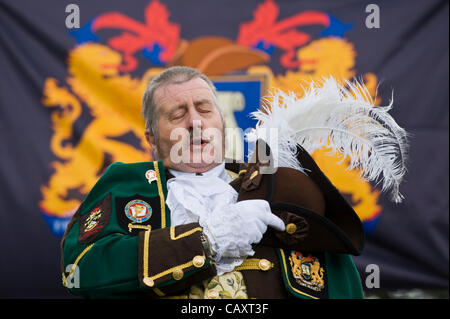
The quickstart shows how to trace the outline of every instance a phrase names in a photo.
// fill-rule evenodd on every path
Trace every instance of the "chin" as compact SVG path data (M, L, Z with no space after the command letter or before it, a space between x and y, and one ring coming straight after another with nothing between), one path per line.
M185 164L187 168L188 168L190 172L202 173L207 171L216 166L220 165L222 163L212 162L214 161L210 162L194 163L189 163Z

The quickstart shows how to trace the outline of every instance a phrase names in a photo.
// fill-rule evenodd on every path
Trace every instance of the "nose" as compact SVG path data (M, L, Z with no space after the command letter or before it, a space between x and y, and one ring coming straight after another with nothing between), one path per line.
M201 131L203 127L203 122L201 117L199 113L195 110L190 110L189 113L189 129L194 131L199 130Z

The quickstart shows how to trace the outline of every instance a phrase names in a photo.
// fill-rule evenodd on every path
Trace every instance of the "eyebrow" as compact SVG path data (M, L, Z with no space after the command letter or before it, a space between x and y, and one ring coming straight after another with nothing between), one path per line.
M202 99L198 101L196 101L194 102L194 106L197 106L195 107L205 104L212 104L212 102L208 99Z

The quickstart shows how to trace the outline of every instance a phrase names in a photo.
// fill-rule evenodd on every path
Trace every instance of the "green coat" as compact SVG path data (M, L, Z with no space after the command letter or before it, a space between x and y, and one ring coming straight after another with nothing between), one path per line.
M61 243L63 284L75 295L91 298L155 297L186 296L190 287L216 275L214 262L205 251L202 239L202 229L198 223L171 227L170 212L164 201L167 195L166 174L162 162L144 162L132 164L114 163L108 168L89 193L71 220ZM359 275L350 255L325 252L316 254L301 253L280 241L276 246L254 245L255 255L250 257L238 270L242 272L249 298L362 298L362 288Z

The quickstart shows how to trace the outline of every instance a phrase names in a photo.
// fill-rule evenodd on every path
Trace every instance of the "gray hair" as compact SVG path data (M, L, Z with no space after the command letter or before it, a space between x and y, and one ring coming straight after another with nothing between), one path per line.
M217 105L217 94L215 86L208 77L196 69L190 67L180 66L174 66L165 70L150 81L143 96L143 101L142 114L145 121L145 129L151 132L154 136L158 138L157 125L159 114L157 106L154 100L154 93L158 88L172 84L179 84L184 83L196 78L200 78L204 80L212 90Z

